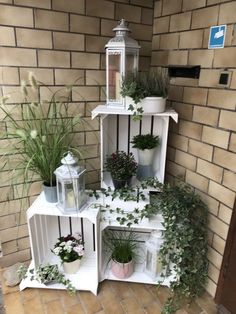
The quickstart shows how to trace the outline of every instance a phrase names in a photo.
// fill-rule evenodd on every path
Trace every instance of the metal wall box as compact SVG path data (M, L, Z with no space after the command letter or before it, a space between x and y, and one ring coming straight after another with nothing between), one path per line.
M195 66L186 66L170 65L168 68L168 72L170 77L176 77L189 78L193 78L198 79L200 75L200 67L199 65Z

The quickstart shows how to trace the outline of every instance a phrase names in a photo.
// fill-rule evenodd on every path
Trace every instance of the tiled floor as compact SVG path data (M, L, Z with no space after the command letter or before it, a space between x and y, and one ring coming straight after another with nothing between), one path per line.
M140 284L129 283L110 281L105 281L99 285L99 292L97 297L90 292L81 291L76 293L76 295L71 296L65 291L45 289L27 289L21 292L18 291L18 287L10 288L3 285L3 289L5 308L6 314L96 314L121 314L125 313L132 314L157 314L161 313L161 308L168 295L168 289L163 287L158 291L155 286ZM217 313L216 307L214 303L206 292L203 297L190 305L186 305L176 313L180 314L213 314Z

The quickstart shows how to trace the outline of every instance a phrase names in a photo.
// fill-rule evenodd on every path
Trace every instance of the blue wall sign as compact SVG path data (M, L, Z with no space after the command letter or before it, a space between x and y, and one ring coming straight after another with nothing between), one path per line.
M226 25L220 25L218 26L212 26L210 29L209 40L208 45L208 49L212 49L223 48L224 46L226 30Z

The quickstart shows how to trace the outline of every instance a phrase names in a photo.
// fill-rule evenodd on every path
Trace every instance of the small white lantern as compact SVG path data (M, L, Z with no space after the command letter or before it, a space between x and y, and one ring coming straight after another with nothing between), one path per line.
M62 165L55 170L57 185L58 206L63 213L69 213L77 211L81 211L86 202L85 185L85 168L78 165L78 159L73 156L71 152L67 152L69 153L61 160Z
M162 233L160 230L156 230L151 232L150 238L145 242L145 258L146 256L145 263L145 270L144 268L145 273L149 276L154 280L160 275L162 271L162 267L161 263L159 259L159 253L161 245L163 242Z
M123 78L129 73L135 74L138 70L138 66L139 52L140 47L137 41L128 36L129 29L125 20L123 18L119 23L113 30L116 34L114 38L110 39L106 46L106 83L107 105L121 108L125 108L125 102L120 93L121 86Z

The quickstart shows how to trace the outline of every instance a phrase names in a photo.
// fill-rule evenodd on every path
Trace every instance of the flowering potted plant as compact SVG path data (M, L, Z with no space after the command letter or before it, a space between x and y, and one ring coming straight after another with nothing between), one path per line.
M80 264L80 260L81 260L84 254L84 244L81 236L80 233L75 233L74 235L70 235L59 237L52 251L54 254L60 257L65 273L67 273L72 274L77 272L79 268Z
M7 165L12 171L12 181L17 182L16 174L21 179L23 176L24 186L26 189L30 182L38 180L40 178L43 182L43 186L45 194L46 200L50 202L57 202L55 170L60 166L62 158L67 151L71 151L78 155L79 151L73 143L73 133L76 127L82 122L79 114L75 115L71 113L71 87L62 88L53 93L50 89L42 83L36 80L33 74L29 72L29 82L21 81L21 91L17 96L18 103L13 106L14 100L11 95L3 96L0 100L0 110L5 116L3 120L7 127L4 129L3 136L8 143L8 150L6 154L1 154L3 160L0 164ZM48 100L43 100L38 96L42 87L49 92ZM7 154L14 155L14 158L9 158ZM34 101L32 103L32 97L34 97ZM3 162L8 158L8 162Z
M132 153L127 154L123 151L116 151L106 158L105 169L110 172L115 189L118 189L123 187L126 185L130 185L132 177L132 176L136 174L137 170L137 164Z

